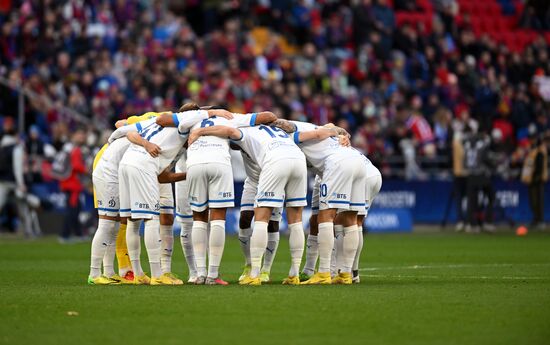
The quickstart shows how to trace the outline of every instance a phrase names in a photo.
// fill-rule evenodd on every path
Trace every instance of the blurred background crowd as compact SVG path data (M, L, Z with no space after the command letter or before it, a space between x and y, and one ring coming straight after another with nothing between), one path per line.
M21 86L26 90L24 120L25 178L28 184L48 178L49 167L58 153L78 146L78 158L86 165L118 119L148 111L177 109L183 101L223 105L237 113L268 109L285 118L322 123L333 122L352 132L354 145L366 154L381 170L385 178L424 179L446 179L462 173L453 161L453 150L464 151L466 135L470 132L486 144L490 163L488 174L519 179L525 158L536 141L549 137L549 108L545 98L550 96L550 65L549 54L550 2L543 0L354 0L343 1L281 0L185 0L5 0L0 2L0 117L4 120L18 117L18 93L15 88ZM80 175L66 193L86 187Z

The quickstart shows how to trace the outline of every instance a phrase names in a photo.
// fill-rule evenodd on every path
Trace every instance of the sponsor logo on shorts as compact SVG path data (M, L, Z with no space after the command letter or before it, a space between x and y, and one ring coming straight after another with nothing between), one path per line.
M347 194L339 193L334 193L331 195L337 199L347 199Z
M103 205L102 200L97 200L98 206L102 206Z
M157 203L156 202L154 210L157 211L160 209L160 205L161 204Z
M135 205L137 208L144 209L150 209L150 208L149 204L145 203L136 202Z
M108 203L109 207L114 207L116 206L116 202L115 202L114 198L111 198Z
M266 197L274 197L275 195L275 193L273 192L265 192L262 194Z
M189 198L193 201L197 201L199 199L197 197L193 196L192 196Z
M232 192L219 192L218 195L219 197L226 198L231 198L232 196Z

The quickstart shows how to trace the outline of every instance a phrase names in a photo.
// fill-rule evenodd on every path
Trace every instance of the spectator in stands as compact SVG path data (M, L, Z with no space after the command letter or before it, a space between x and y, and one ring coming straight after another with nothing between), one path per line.
M24 180L23 170L24 168L24 145L18 140L16 126L12 117L5 117L3 123L3 134L0 143L0 212L2 212L8 201L10 196L15 196L19 199L24 197L27 189Z
M548 180L548 164L547 143L542 136L534 138L532 146L524 162L521 177L522 182L528 185L529 201L532 213L533 214L532 227L542 229L544 229L544 188L545 184Z
M68 243L70 240L70 236L74 234L79 241L83 236L80 224L79 217L81 206L80 195L84 189L81 179L87 172L87 168L84 161L81 148L86 142L86 132L81 127L71 134L71 142L66 143L59 154L64 155L64 158L58 161L66 166L62 170L68 170L68 176L60 181L60 190L66 195L66 205L67 211L63 228L60 234L60 243Z

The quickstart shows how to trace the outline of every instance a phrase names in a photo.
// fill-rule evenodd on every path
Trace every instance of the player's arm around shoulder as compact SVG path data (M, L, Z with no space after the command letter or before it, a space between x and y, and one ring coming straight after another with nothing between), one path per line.
M330 137L337 137L338 133L334 128L328 128L320 127L314 130L304 131L298 131L294 133L294 140L297 144L305 142L312 140L322 140L326 139Z
M157 145L153 143L150 142L141 136L137 131L134 131L127 134L127 137L129 141L137 145L144 147L149 154L153 157L158 157L161 151L161 148Z
M195 142L199 137L204 136L216 136L221 138L234 140L237 141L241 140L243 135L242 131L236 128L231 127L227 126L217 125L215 126L206 127L202 128L198 128L194 130L190 133L188 141L188 145L191 146L193 142Z

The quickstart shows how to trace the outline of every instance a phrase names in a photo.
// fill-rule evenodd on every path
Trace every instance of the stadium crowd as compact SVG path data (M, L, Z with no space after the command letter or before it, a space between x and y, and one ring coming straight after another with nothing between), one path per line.
M103 143L105 136L100 132L111 128L116 119L153 110L176 109L184 100L223 105L236 112L270 109L279 116L319 123L334 122L354 133L354 144L368 155L386 176L398 175L399 168L406 167L404 176L411 178L427 176L421 169L451 167L452 133L471 127L491 135L496 149L502 153L502 166L520 166L532 136L549 130L548 110L538 92L533 77L549 75L548 45L542 34L522 52L512 52L486 35L476 38L466 14L461 14L455 0L433 0L435 14L430 32L423 24L397 26L395 10L418 10L417 1L400 0L312 1L194 1L178 2L127 0L15 0L6 2L0 12L0 76L15 84L21 80L25 87L51 101L46 103L40 98L29 98L26 115L30 141L39 140L59 146L69 139L70 127L57 121L65 116L58 104L74 109L90 120L88 142L92 146ZM1 87L0 116L17 115L17 93Z

